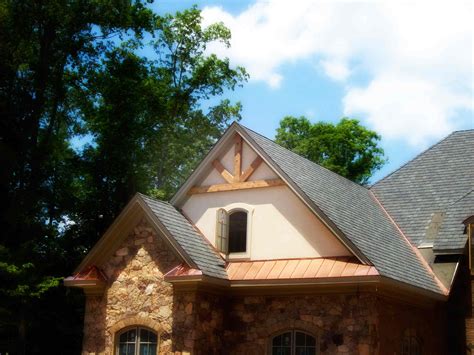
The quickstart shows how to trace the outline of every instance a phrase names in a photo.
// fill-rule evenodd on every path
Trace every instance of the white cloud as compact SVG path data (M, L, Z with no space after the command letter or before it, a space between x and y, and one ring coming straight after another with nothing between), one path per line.
M336 61L338 60L321 60L320 64L328 76L333 79L338 81L342 81L346 80L349 76L350 74L350 70L347 65L348 64L341 62Z
M346 90L343 102L345 113L359 117L387 138L405 139L412 144L424 144L429 139L441 137L457 127L459 123L452 120L459 109L473 110L473 4L469 1L397 1L361 2L317 0L287 1L258 1L236 16L231 15L219 7L208 7L203 10L203 16L206 23L222 21L232 30L232 46L229 50L217 45L210 49L231 58L233 62L245 66L251 75L251 80L266 82L272 88L280 87L284 79L280 70L282 65L300 60L312 60L330 78L343 84ZM355 80L362 75L368 82L363 85Z

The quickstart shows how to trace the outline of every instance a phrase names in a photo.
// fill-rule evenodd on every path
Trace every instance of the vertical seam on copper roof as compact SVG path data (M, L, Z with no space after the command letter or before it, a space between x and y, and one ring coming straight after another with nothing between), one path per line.
M244 280L246 276L249 272L254 264L255 263L249 263L251 264L247 271L246 270L245 274L242 275L241 279Z
M333 269L337 262L337 257L336 260L335 259L331 267L331 268L328 273L328 278L331 274Z
M255 273L254 277L251 279L256 279L257 276L260 271L263 267L265 262L258 262L261 263L260 267L258 269Z
M323 260L319 265L317 269L314 274L313 278L316 278L318 273L319 273L319 271L321 268L324 262L324 259L322 259ZM311 263L313 262L312 260ZM320 260L322 260L320 259L318 259Z
M347 267L349 264L347 261L346 262L343 269L341 271L340 276L343 277L344 272Z
M301 262L304 262L304 260L300 260L299 262L290 276L291 279L293 275L296 271L298 267ZM311 261L310 261L302 273L302 276L301 277L303 278L306 271L311 263Z
M288 264L288 260L284 260L285 263L278 275L277 274L276 279L278 279L287 265Z

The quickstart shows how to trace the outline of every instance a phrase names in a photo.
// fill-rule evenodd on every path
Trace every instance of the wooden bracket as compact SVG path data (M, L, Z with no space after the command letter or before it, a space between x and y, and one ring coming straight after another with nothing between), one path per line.
M216 159L212 163L213 166L229 184L234 182L234 177L231 173L227 171L220 161Z
M229 191L247 189L251 189L269 187L286 185L282 179L272 179L270 180L259 180L243 182L223 184L219 184L206 186L197 186L192 188L188 191L188 195L217 192Z
M247 181L247 180L255 171L260 165L262 163L263 159L259 156L257 156L247 169L244 171L240 177L240 181L243 182Z
M243 144L242 137L237 133L234 138L234 170L232 175L217 158L212 163L213 166L227 183L204 186L197 186L193 187L188 191L188 195L215 192L228 191L276 186L284 185L283 180L279 179L261 180L247 181L250 177L257 169L264 160L259 156L257 156L246 170L242 173L242 150Z
M241 171L242 163L242 138L240 135L236 134L235 138L234 161L234 171L233 182L240 182Z

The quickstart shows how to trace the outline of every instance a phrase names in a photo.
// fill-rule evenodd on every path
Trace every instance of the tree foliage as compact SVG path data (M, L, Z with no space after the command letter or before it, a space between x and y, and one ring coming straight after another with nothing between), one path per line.
M138 191L166 198L173 192L197 161L233 119L240 119L240 104L219 97L227 90L232 90L247 79L244 68L233 68L228 61L206 52L208 42L219 41L229 45L230 33L221 23L202 28L200 12L195 8L172 15L160 16L150 10L146 1L105 0L101 1L59 0L42 1L24 0L0 0L0 199L0 220L2 227L0 242L0 353L56 353L72 354L80 352L83 304L81 293L62 288L60 279L70 273L128 200ZM77 144L82 139L86 145Z
M276 142L300 155L321 165L357 183L366 184L373 173L382 167L385 162L383 149L379 146L380 136L363 126L355 119L343 118L336 124L324 122L317 122L313 124L305 117L294 117L288 116L280 121L280 126L277 130Z

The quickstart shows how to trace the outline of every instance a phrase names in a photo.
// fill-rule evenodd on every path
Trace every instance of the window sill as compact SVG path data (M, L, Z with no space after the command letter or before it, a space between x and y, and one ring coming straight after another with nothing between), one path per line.
M231 253L226 256L226 258L227 260L232 261L246 261L250 260L250 254L248 253Z

